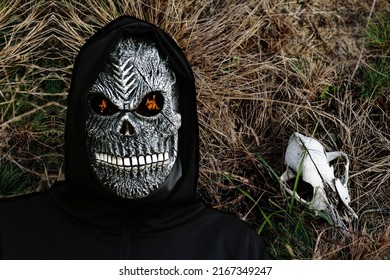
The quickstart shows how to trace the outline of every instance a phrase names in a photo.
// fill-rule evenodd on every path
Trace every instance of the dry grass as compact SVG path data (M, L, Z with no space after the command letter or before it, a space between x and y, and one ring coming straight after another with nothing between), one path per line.
M349 0L345 1L279 1L275 0L253 1L240 0L222 1L189 0L185 1L103 1L98 5L93 0L77 1L34 1L12 0L0 5L0 82L0 157L10 160L39 179L38 188L44 188L62 176L62 142L65 106L64 98L69 87L73 59L86 39L101 26L122 14L130 14L157 24L173 36L183 49L193 67L197 84L201 145L201 170L199 194L208 204L223 211L235 213L256 228L263 222L263 216L241 188L253 198L268 216L286 206L286 201L271 173L260 161L256 153L260 154L279 176L283 171L283 154L289 137L294 131L310 134L317 125L316 137L333 150L344 150L351 159L350 189L353 207L359 215L359 220L351 224L348 233L343 233L318 219L306 218L304 224L310 240L293 244L286 238L273 238L288 233L266 226L262 232L276 256L283 245L290 253L290 257L324 259L389 259L390 231L389 197L390 193L390 98L388 88L372 98L361 98L358 85L363 82L359 71L373 55L364 43L364 31L368 21L378 14L390 15L390 5L386 0L368 1Z

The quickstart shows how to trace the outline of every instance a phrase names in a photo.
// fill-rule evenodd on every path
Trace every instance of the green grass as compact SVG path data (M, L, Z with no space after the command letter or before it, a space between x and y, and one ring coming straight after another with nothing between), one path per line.
M389 95L390 91L390 58L370 58L370 62L361 69L361 79L362 79L360 91L360 95L365 98L373 98L377 97L381 95Z
M277 259L311 259L314 246L314 233L306 225L309 220L314 220L315 218L313 214L305 207L298 205L290 206L295 202L290 198L286 198L286 200L291 200L287 207L279 204L271 200L269 200L270 205L273 210L263 210L255 199L241 188L240 191L254 203L258 208L262 216L263 221L257 230L259 235L273 236L272 241L267 239L267 248L271 255Z
M365 46L370 55L367 59L366 63L361 67L361 72L360 95L365 98L375 98L381 95L390 95L390 17L380 13L377 17L369 21L365 34Z
M292 196L288 196L285 192L281 181L275 170L270 165L260 154L256 153L258 159L270 172L279 185L286 203L279 203L270 199L269 202L272 210L267 214L249 194L241 190L246 196L250 198L252 202L256 203L262 215L264 220L258 229L258 234L263 234L263 230L275 237L272 241L269 246L270 253L277 259L311 259L314 246L314 234L307 225L308 220L315 220L314 214L304 205L299 204L295 198L295 194L297 191L302 167L303 159L300 165L294 184Z
M375 52L380 55L389 55L390 51L390 18L389 14L378 14L376 17L369 21L367 29L365 33L366 40L365 41L367 48Z

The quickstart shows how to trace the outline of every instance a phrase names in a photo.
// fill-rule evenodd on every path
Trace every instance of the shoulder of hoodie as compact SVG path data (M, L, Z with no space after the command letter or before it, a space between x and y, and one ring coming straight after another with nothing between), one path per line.
M249 259L272 259L266 251L264 242L261 236L256 233L248 224L233 214L224 213L210 207L206 207L203 211L204 230L208 231L210 237L212 236L217 240L224 243L232 259L238 258Z
M213 208L209 207L205 207L203 211L203 215L204 224L213 227L217 227L221 230L229 231L230 234L238 237L249 236L254 237L258 237L254 230L245 222L235 215L228 213L224 213Z

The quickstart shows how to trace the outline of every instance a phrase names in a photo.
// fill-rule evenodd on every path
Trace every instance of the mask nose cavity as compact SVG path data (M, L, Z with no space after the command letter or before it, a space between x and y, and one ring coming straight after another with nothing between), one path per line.
M132 124L126 119L122 121L122 123L121 127L119 131L122 135L129 136L134 134L135 132L135 130Z

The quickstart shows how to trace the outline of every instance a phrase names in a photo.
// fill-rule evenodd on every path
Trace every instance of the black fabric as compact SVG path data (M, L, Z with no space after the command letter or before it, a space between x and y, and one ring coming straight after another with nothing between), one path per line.
M79 52L74 65L71 88L69 92L65 142L66 179L44 192L4 200L0 202L0 257L4 259L267 259L268 257L260 237L243 222L233 215L224 214L208 207L198 200L195 193L198 173L198 131L195 88L192 70L181 50L169 36L156 26L129 16L122 16L107 25L90 38ZM85 118L82 100L103 66L112 47L124 36L143 38L155 42L162 56L166 57L176 76L179 93L179 107L182 117L182 125L179 131L179 144L178 159L173 170L162 187L146 199L130 200L117 197L100 185L95 179L90 169L87 157L84 124Z

